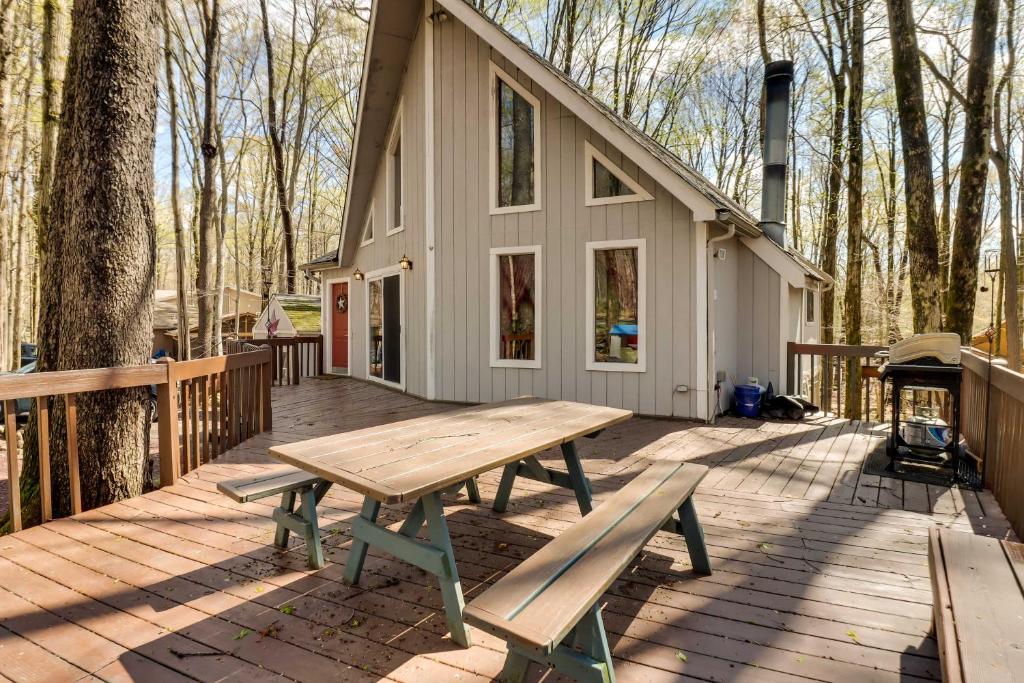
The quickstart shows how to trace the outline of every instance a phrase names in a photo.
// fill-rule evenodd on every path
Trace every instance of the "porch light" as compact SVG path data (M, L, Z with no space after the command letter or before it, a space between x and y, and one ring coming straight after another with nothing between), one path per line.
M404 254L402 258L399 262L401 269L406 270L411 270L413 265L411 260Z
M358 269L356 269L353 274L353 278L358 281L363 281L365 277L364 273Z

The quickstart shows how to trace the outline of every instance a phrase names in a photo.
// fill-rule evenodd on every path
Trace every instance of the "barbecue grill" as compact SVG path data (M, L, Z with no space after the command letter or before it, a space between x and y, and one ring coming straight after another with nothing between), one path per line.
M891 384L892 406L892 423L886 446L889 471L902 472L905 465L948 468L958 474L966 471L960 449L962 367L960 363L960 340L958 334L940 333L918 335L893 344L888 351L888 360L881 369L880 380ZM913 416L903 418L903 395L904 391L923 392L945 391L949 396L948 428L946 439L935 439L935 435L942 432L942 422L934 419L934 415L920 415L915 404ZM921 438L923 432L933 438Z

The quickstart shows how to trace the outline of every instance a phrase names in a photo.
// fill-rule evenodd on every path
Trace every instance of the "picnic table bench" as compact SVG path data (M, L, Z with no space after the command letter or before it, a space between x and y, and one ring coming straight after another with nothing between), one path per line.
M468 605L463 613L467 622L506 640L510 648L500 680L513 683L524 680L531 661L551 667L577 680L603 683L615 681L611 655L597 601L660 528L683 533L695 572L711 574L709 558L691 495L708 470L707 466L664 460L655 462L596 509L508 573Z
M302 512L296 520L293 513L275 515L305 530L304 523L314 524L316 495L323 495L332 484L339 484L365 496L361 511L351 526L352 543L344 575L345 582L357 584L370 545L438 576L452 640L467 647L470 637L462 616L464 601L441 496L468 485L471 498L478 501L474 477L490 470L506 466L498 495L501 509L507 502L517 476L529 476L572 489L584 515L591 510L591 492L573 442L578 437L592 435L631 417L631 411L564 401L523 398L483 405L269 448L272 456L324 481L324 486L304 495ZM377 522L381 505L411 504L411 508L397 532ZM569 474L543 468L534 456L554 446L560 446ZM427 540L416 538L425 524Z
M934 617L939 647L943 678L946 683L993 683L1024 682L1024 545L947 529L933 528L929 532L929 560L934 602Z

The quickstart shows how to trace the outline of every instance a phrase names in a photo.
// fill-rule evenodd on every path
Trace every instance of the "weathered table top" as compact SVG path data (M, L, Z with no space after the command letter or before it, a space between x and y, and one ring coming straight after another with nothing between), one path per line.
M425 494L440 490L479 474L606 428L632 417L631 411L572 402L519 397L509 401L465 408L449 412L272 447L271 456L384 503L391 504L416 500Z

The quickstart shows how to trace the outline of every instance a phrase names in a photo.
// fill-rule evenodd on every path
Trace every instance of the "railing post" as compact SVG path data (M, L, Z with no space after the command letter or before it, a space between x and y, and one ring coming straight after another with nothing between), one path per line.
M289 344L290 356L290 371L289 384L294 385L299 385L301 380L300 357L299 359L301 346L299 342L294 340Z
M260 365L261 389L261 431L273 431L273 425L272 406L271 397L271 388L273 379L272 374L272 365L271 361L273 354L269 349L267 353L269 357Z
M174 360L169 358L162 358L159 362L165 365L166 371L165 381L157 386L157 397L160 473L160 487L172 485L180 476L180 461L178 415L178 393L177 382L172 371Z
M799 388L797 382L797 369L795 349L795 343L791 341L787 343L787 369L788 385L783 393L790 395L799 395Z
M317 336L316 349L316 374L319 376L324 374L324 356L323 352L324 348L323 334Z

